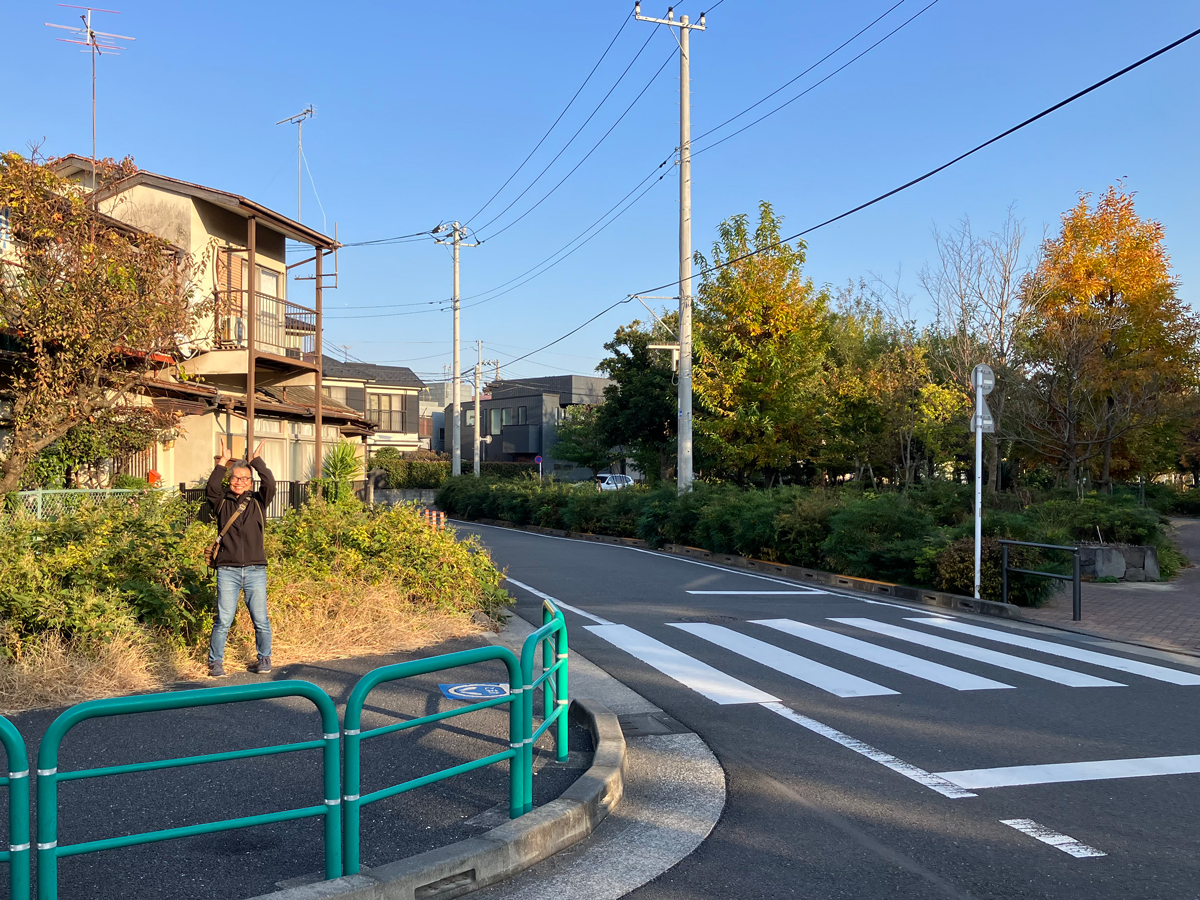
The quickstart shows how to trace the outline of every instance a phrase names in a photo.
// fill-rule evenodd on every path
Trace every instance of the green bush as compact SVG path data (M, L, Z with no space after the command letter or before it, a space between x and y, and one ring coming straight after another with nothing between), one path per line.
M1026 513L1027 517L1039 527L1048 543L1101 542L1147 545L1154 536L1162 533L1162 517L1154 510L1141 507L1121 498L1087 497L1081 500L1052 500L1032 506Z
M829 521L830 536L823 543L821 549L837 570L855 576L909 584L915 582L915 571L920 555L935 539L933 519L902 494L882 494L875 496L868 495L849 503L832 515Z
M935 588L970 597L974 592L974 536L959 538L937 552L934 558ZM1041 606L1060 585L1053 579L1010 572L1008 602L1021 606L1034 607ZM998 602L1002 601L1002 550L998 538L987 537L982 540L980 574L981 598ZM1047 568L1047 562L1036 549L1017 546L1009 546L1009 567L1049 571L1059 567Z

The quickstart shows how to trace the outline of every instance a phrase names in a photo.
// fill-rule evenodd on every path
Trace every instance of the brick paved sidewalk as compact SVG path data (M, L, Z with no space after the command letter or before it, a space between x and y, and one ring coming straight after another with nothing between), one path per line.
M1084 582L1082 593L1082 622L1074 623L1071 619L1071 601L1069 592L1058 593L1051 605L1038 609L1022 610L1022 617L1040 623L1065 626L1116 639L1135 641L1170 650L1200 654L1200 519L1172 519L1178 545L1195 565L1183 570L1169 582L1100 584Z

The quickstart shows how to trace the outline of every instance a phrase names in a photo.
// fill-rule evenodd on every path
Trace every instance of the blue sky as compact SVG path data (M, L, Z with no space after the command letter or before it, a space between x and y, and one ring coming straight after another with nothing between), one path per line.
M311 102L318 113L305 127L305 152L319 199L304 175L304 222L352 242L405 234L473 215L520 163L569 100L632 9L626 2L437 4L157 2L119 0L123 15L97 16L96 27L138 38L122 56L100 60L98 151L101 156L133 155L142 168L244 194L294 216L296 207L295 128L273 124ZM693 245L706 252L720 220L769 200L793 233L892 188L1199 26L1195 2L1067 2L940 0L897 34L783 111L695 159L693 166ZM1099 192L1123 177L1142 215L1162 221L1184 297L1195 303L1200 261L1196 159L1200 37L914 189L810 236L807 272L819 285L881 274L924 303L916 273L933 253L932 229L968 215L978 230L998 226L1010 205L1027 226L1030 248L1082 191ZM673 152L678 138L678 68L666 30L630 21L571 110L497 202L471 223L487 241L462 253L462 294L469 298L523 273L576 236ZM486 356L508 360L563 334L617 299L676 278L678 182L670 166L665 177L600 235L545 274L489 302L463 301L464 362L475 357L468 343L482 337ZM698 135L782 85L892 6L896 0L833 3L724 0L692 40L693 130ZM326 340L360 359L406 365L434 379L449 361L451 314L435 310L451 291L448 249L418 242L340 252L340 290L326 294ZM21 150L38 141L46 154L89 153L89 61L42 23L70 23L76 12L50 3L21 0L0 5L7 75L0 105L0 148ZM551 349L504 370L506 378L591 371L613 329L644 311L625 304ZM930 2L907 0L862 37L774 99L790 99ZM490 228L479 228L526 186L582 123L648 38L648 45L592 121L538 184ZM556 192L512 228L490 236L543 195L586 154L649 81L651 85L603 143ZM298 282L290 296L304 303L312 288ZM715 2L678 8L694 17Z

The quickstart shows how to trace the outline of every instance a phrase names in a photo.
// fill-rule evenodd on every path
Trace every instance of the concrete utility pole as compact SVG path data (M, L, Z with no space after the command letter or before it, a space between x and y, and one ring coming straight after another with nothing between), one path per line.
M487 364L496 364L498 381L499 360L483 360L482 355L482 341L477 341L477 361L474 371L475 409L474 444L474 474L477 478L481 476L482 445L484 441L481 403L483 366Z
M451 405L453 418L452 429L452 476L461 476L461 423L460 400L461 373L460 352L460 307L459 250L460 246L473 247L479 243L464 243L465 230L457 220L449 225L440 225L431 232L435 235L450 231L449 239L436 240L439 244L453 244L453 294L452 298L453 312L452 393Z
M697 24L690 24L687 15L674 21L673 8L669 8L666 20L641 16L640 2L635 4L635 19L679 29L680 67L680 125L679 172L680 190L679 213L679 339L677 467L677 486L680 494L691 491L693 481L692 412L692 378L691 197L690 48L690 30L705 31L705 14L701 13Z

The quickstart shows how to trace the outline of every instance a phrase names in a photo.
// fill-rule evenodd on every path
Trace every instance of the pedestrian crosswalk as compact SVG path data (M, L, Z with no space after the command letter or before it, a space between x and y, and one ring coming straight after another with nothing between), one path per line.
M657 639L626 625L608 624L586 626L586 630L719 705L778 702L778 698L755 686L743 665L738 679L719 668L729 657L717 653L703 661L675 644L693 648L682 633L834 696L847 699L895 696L915 687L903 675L955 691L1011 690L1018 687L1123 688L1142 678L1182 686L1200 686L1200 674L1019 634L1009 630L978 626L947 617L908 617L903 624L881 618L834 617L815 624L788 618L754 620L734 627L703 622L663 623L681 634L681 641ZM1037 659L1038 654L1130 676L1120 681ZM1009 673L1003 681L990 676L994 669ZM886 644L896 642L914 650L911 654ZM987 642L1004 645L1008 653L983 645ZM974 671L966 671L955 659L969 661ZM1012 679L1013 674L1032 680Z

